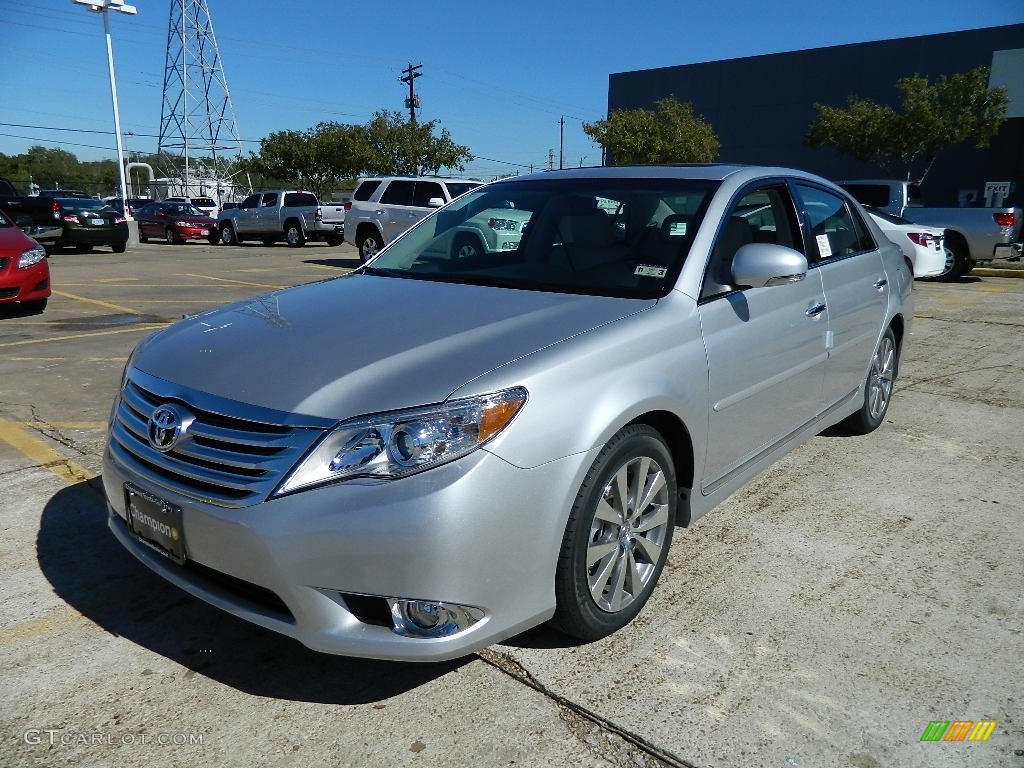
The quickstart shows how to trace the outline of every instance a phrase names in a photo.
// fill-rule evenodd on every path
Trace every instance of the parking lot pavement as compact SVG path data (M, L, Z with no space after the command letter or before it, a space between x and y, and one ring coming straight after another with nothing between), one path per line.
M146 244L123 254L58 254L51 259L55 294L43 316L0 318L0 550L5 598L0 614L2 765L250 765L615 766L992 766L1024 768L1024 637L1024 586L1021 472L1024 449L1024 281L969 277L954 283L916 283L914 324L887 424L869 437L818 436L742 489L690 529L678 533L661 583L643 614L625 630L596 644L574 645L543 627L455 663L409 666L320 655L192 599L136 564L107 533L97 477L108 413L126 355L141 337L181 316L279 287L339 275L357 264L353 248ZM930 722L995 723L986 741L921 741Z

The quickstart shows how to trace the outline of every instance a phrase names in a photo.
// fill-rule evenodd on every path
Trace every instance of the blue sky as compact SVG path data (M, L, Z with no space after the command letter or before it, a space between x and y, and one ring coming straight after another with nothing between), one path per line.
M635 0L630 3L521 0L514 3L479 0L359 2L352 0L207 0L244 148L256 151L260 139L278 130L305 130L324 120L361 124L379 109L404 111L405 86L397 81L407 63L423 64L416 86L422 103L420 120L436 120L476 156L464 175L482 178L546 167L549 150L558 164L560 118L564 116L564 164L599 164L600 152L583 133L581 124L605 117L609 73L1024 22L1024 2L1005 0L820 0L790 3ZM85 161L116 157L102 18L67 0L0 0L0 43L4 64L0 87L0 153L18 154L35 144L66 149ZM137 0L138 16L110 15L122 126L128 151L154 152L159 130L170 0Z

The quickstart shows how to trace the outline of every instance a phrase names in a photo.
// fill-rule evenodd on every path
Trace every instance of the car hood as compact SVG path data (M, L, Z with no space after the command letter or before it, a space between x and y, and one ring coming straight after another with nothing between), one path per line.
M332 419L443 401L464 384L506 363L653 306L657 301L560 294L356 274L275 292L184 319L144 341L136 351L132 365L146 373L194 390L267 408Z

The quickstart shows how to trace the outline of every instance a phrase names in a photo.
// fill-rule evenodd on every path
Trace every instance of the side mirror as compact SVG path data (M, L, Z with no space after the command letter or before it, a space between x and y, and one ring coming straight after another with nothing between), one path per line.
M441 198L437 197L433 197L428 200L427 207L434 208L438 208L443 206L446 202Z
M804 255L788 247L765 243L750 243L739 248L732 261L731 272L733 284L739 287L764 287L782 285L803 280L808 270L808 263Z

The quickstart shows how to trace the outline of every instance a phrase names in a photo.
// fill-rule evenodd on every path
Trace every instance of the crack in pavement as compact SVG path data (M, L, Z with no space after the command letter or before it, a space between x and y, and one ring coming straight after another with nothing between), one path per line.
M698 768L698 766L652 743L584 706L554 692L534 677L532 673L508 653L502 653L486 648L475 653L477 657L499 671L545 696L558 706L560 718L565 722L570 731L581 743L600 757L616 765L646 768Z

